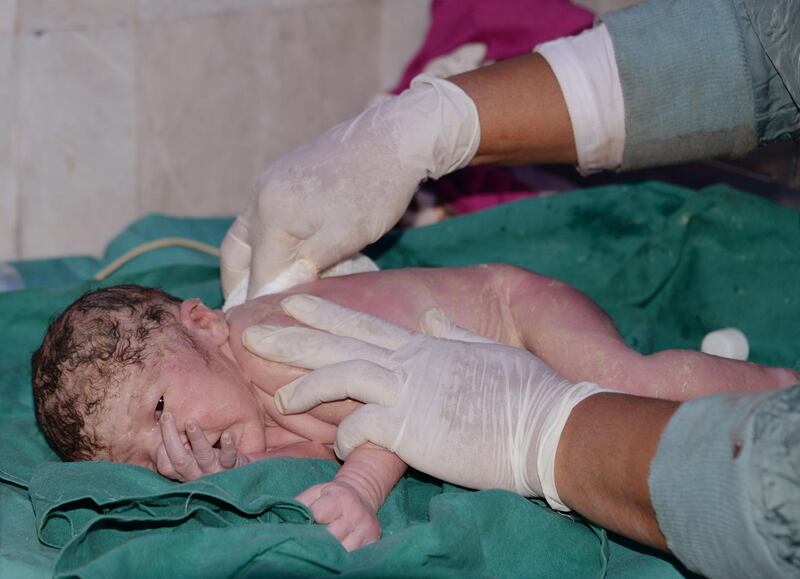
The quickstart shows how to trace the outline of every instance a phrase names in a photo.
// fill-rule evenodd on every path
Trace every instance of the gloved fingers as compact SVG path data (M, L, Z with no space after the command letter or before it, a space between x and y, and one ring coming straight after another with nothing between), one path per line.
M380 269L374 261L364 254L358 252L349 256L329 267L320 271L320 278L337 277L355 274L380 271ZM313 263L318 263L315 259Z
M314 329L295 327L280 327L265 325L256 325L248 328L243 332L242 343L248 350L262 358L269 360L312 370L340 362L359 359L368 361L387 367L391 367L391 351L351 338L338 336Z
M477 343L498 343L481 335L470 331L453 323L439 307L433 307L425 310L419 320L420 329L424 334L435 337Z
M402 327L374 316L353 310L314 296L302 294L286 297L280 304L286 313L306 325L334 334L358 339L387 349L394 350L401 348L414 338L417 334Z
M231 308L241 305L246 301L248 284L249 284L249 271L233 288L227 295L222 307L223 312L227 312Z
M273 293L278 293L296 285L312 281L318 277L318 271L316 267L310 260L301 258L298 252L303 240L272 224L262 224L262 229L253 247L248 294L248 299Z
M402 426L402 419L390 413L388 409L379 405L367 404L353 412L342 420L337 428L337 433L334 445L334 450L338 458L344 462L353 450L368 442L385 448L392 451Z
M249 229L245 218L239 216L234 222L223 239L220 252L221 259L220 270L223 293L226 297L230 296L234 289L249 277L252 252L251 250Z
M362 360L352 360L322 367L285 385L276 392L274 399L277 408L281 414L292 414L304 412L322 403L349 398L367 403L389 406L395 403L401 385L397 374L381 366Z
M310 260L304 259L298 259L282 271L273 279L259 287L251 284L251 298L259 297L285 291L296 286L316 280L319 276L317 267Z

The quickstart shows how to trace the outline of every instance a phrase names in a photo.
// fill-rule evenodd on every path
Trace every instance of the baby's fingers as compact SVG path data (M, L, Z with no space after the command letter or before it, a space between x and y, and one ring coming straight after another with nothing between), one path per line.
M164 444L163 443L158 446L156 457L156 466L158 473L167 478L175 480L180 480L180 476L173 467L166 452Z
M344 514L341 502L336 497L329 494L323 494L320 498L313 503L310 508L317 522L321 524L329 524L341 518ZM342 538L337 535L337 538Z
M310 487L295 497L295 499L309 508L314 516L316 521L319 523L324 523L317 516L317 514L314 508L315 505L322 495L322 490L330 483L322 483Z
M327 530L336 537L347 551L352 551L374 542L380 539L381 532L379 523L375 520L364 519L355 521L342 517L327 526Z
M196 479L203 475L193 455L187 451L182 442L178 433L174 418L170 412L164 412L161 417L160 421L163 443L168 458L174 470L178 474L178 479L184 481Z
M221 437L220 442L220 446L219 463L222 468L227 469L234 468L237 464L237 453L233 438L230 433L224 432Z
M325 483L311 487L295 498L309 507L317 523L326 525L327 530L349 551L354 550L380 539L381 529L376 517L357 497L341 488L335 483Z
M185 426L187 436L191 445L191 451L197 464L204 473L216 472L216 458L214 449L206 437L202 429L194 419L188 419Z
M322 494L315 501L308 505L314 516L315 521L319 524L325 525L328 531L347 548L344 543L353 530L353 522L346 512L344 512L342 503L336 495L332 494Z

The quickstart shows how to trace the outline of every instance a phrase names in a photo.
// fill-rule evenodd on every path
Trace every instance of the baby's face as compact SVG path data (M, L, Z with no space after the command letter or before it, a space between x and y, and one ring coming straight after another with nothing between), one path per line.
M111 442L112 459L117 462L127 462L156 470L156 452L162 441L159 420L162 412L167 411L173 414L179 431L185 443L185 423L190 418L196 419L212 445L217 445L223 431L232 433L238 451L244 453L263 452L266 448L263 412L253 384L244 378L235 362L217 348L208 350L208 362L195 350L181 346L172 351L165 349L158 366L127 382L121 394L111 402L111 407L100 422L100 435Z

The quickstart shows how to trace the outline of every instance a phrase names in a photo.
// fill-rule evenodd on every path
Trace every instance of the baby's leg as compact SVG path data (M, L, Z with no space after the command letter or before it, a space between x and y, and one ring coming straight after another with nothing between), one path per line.
M756 391L785 387L800 382L800 375L788 369L766 367L685 350L669 350L646 356L641 355L627 346L606 314L581 292L562 282L515 268L515 274L499 276L498 291L506 294L514 323L526 348L536 354L562 375L573 381L589 381L634 394L677 400L683 400L724 391Z
M763 366L754 363L728 359L689 350L666 350L646 356L639 356L640 362L634 365L629 373L627 386L631 392L649 396L674 400L685 400L721 392L744 392L768 390L787 387L800 383L800 374L789 369Z

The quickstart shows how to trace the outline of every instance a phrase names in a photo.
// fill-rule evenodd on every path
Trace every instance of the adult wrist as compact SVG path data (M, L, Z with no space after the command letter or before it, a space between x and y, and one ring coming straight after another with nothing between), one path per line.
M600 395L589 397L574 407L559 442L556 466L560 495L568 506L599 525L635 540L661 549L665 548L664 538L659 529L649 495L647 477L662 431L679 406L677 402L642 397L621 392L605 392Z
M573 130L579 170L586 174L608 169L617 170L622 166L625 143L625 109L620 78L612 42L605 25L601 25L575 36L559 39L537 46L535 51L543 56L550 66L560 86L569 114Z
M562 433L567 422L574 409L587 398L602 393L615 393L616 391L603 388L596 384L588 382L582 382L570 386L559 398L557 402L549 410L537 441L533 441L529 450L529 468L534 465L541 488L542 496L554 510L565 512L572 510L561 499L556 484L555 476L556 466L556 457ZM530 455L535 449L535 456Z
M480 142L480 125L476 105L470 96L457 85L449 81L422 73L413 79L409 90L401 94L399 98L414 99L413 105L423 112L425 127L432 131L433 140L429 143L420 142L418 151L401 151L399 153L428 155L427 178L436 179L468 165L476 155Z

